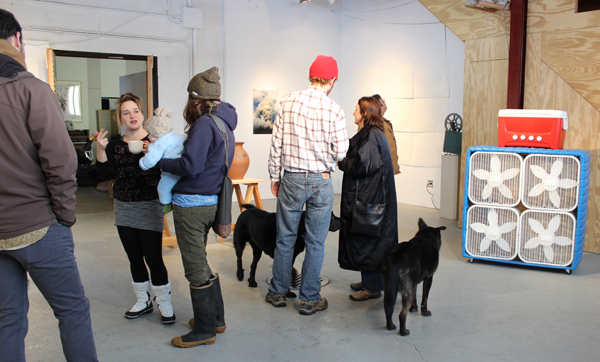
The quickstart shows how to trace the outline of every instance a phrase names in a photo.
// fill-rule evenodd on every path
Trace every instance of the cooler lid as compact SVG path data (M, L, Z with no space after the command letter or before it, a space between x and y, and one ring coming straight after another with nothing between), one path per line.
M542 110L534 109L503 109L499 110L498 117L517 117L550 118L563 118L563 129L566 130L568 129L568 119L566 111L540 109Z

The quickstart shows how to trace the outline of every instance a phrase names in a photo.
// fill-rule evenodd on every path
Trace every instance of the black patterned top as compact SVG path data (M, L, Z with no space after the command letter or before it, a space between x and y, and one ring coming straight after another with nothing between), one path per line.
M145 171L140 168L139 161L144 155L143 153L137 154L133 154L129 151L128 144L122 140L121 136L115 136L109 142L106 148L107 162L96 162L99 177L107 179L115 178L116 180L113 187L115 199L125 202L154 200L158 198L157 186L160 179L161 172L159 168L155 167ZM143 141L148 140L147 136Z

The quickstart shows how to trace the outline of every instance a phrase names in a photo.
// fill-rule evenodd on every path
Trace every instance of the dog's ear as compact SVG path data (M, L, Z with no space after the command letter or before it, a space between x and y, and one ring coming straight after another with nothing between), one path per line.
M446 230L446 227L444 226L442 226L437 228L440 230Z
M419 228L419 230L422 230L428 227L426 223L424 222L422 218L419 218L418 224Z

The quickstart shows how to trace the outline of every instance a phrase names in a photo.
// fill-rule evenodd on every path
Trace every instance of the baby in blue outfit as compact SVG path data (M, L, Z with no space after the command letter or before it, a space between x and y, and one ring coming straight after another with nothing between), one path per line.
M166 108L157 108L155 111L155 116L149 118L143 122L143 127L148 133L148 137L151 143L148 146L146 155L139 161L140 166L143 170L147 170L153 167L163 158L171 159L174 158L180 158L184 149L185 135L177 134L172 133L173 126L171 120L172 116L172 112ZM166 213L172 210L172 189L181 177L166 172L162 172L160 181L158 185L158 192L160 201L165 207L162 212Z

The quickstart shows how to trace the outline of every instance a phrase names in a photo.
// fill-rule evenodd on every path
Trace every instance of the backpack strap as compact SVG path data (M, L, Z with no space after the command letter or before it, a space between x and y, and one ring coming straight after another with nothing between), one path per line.
M228 142L228 137L223 120L219 117L215 115L211 114L208 115L213 119L213 120L217 126L225 142L225 148L226 154L225 158L226 174L228 174L229 167L228 162L228 153L229 145L228 147L229 140Z

